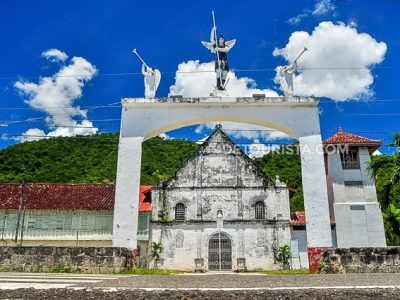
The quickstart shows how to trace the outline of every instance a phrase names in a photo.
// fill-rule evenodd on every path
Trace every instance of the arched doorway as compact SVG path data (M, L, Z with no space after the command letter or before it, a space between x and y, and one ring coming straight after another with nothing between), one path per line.
M209 241L208 258L208 269L211 271L228 270L232 270L232 252L231 241L227 234L220 232L213 234Z

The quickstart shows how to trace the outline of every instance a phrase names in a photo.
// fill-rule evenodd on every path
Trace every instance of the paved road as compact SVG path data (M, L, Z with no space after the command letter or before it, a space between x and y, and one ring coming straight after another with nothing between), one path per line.
M223 273L209 273L202 275L191 274L164 276L91 275L57 274L0 273L0 299L131 299L181 299L185 297L189 299L400 299L400 274L357 274L335 275L266 275Z

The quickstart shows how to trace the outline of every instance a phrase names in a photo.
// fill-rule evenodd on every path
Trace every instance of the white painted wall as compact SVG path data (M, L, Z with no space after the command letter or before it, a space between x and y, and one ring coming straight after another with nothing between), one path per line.
M370 155L367 147L359 147L359 153L360 169L343 169L340 156L338 152L328 156L328 178L332 178L327 182L332 186L327 190L332 189L333 193L331 196L334 203L334 214L336 223L337 241L337 246L346 248L355 247L371 247L375 246L380 247L386 246L384 229L381 211L377 199L375 183L367 169L368 164L370 160ZM362 182L362 186L346 186L345 181L358 181Z

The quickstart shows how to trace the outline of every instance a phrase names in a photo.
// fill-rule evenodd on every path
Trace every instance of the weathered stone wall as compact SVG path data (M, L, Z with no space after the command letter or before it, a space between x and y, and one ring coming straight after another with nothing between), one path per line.
M132 252L125 248L101 247L22 247L17 246L13 247L0 247L0 271L48 272L53 272L57 270L66 272L89 273L93 274L118 272L131 266L132 260Z
M204 270L209 270L208 260L209 258L209 241L211 237L219 232L226 234L229 238L231 242L231 246L232 270L238 270L237 259L241 258L245 258L246 270L276 269L281 267L281 264L275 261L275 252L278 247L286 244L290 244L290 231L289 224L283 221L278 224L269 222L246 221L248 222L225 222L219 227L216 223L210 222L204 222L200 225L196 223L183 223L167 224L153 223L152 236L152 240L156 242L161 242L164 250L161 254L162 264L159 266L165 269L174 269L190 271L195 271L195 259L200 258L204 259Z
M400 273L400 247L384 247L380 248L351 248L347 249L343 248L338 248L330 249L324 253L320 262L320 272L323 273Z

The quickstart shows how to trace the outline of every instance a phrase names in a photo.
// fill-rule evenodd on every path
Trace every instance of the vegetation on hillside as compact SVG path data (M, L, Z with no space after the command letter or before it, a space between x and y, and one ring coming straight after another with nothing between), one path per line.
M73 183L110 183L115 182L117 165L118 134L100 134L87 137L76 137L72 138L62 137L22 143L0 150L0 182L4 183L34 182ZM193 141L167 140L157 137L143 143L142 160L142 173L141 184L152 185L163 179L170 177L193 152L198 147Z
M291 199L290 205L291 211L300 211L304 210L304 206L302 186L301 161L300 156L295 149L296 147L287 148L285 152L285 147L281 147L278 151L271 152L260 158L256 158L255 162L264 172L270 179L275 180L276 176L279 176L279 180L286 183L288 186L297 190ZM297 146L295 144L291 146Z

